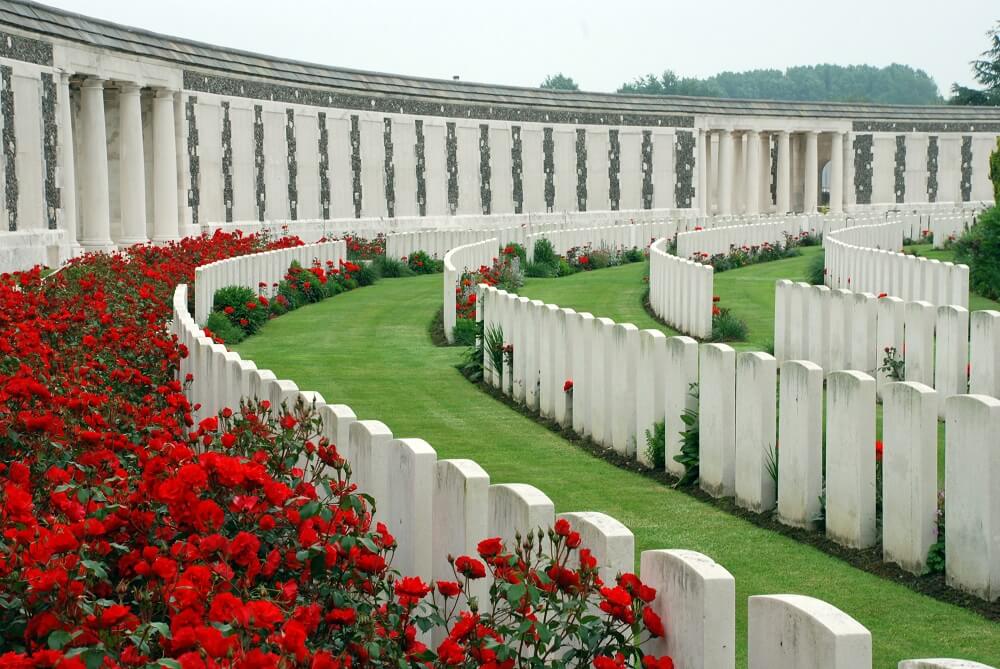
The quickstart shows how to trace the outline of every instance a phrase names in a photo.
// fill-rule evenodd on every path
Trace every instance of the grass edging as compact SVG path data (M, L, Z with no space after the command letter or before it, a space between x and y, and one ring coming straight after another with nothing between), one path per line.
M810 546L865 572L904 586L913 591L945 603L955 605L980 615L993 622L1000 622L1000 600L991 603L947 586L944 573L916 576L891 563L883 561L881 544L869 549L860 550L842 546L822 534L799 528L790 527L779 522L772 513L760 514L738 507L733 498L714 498L695 486L675 487L679 479L668 472L649 468L635 460L600 445L516 402L496 388L484 382L474 382L465 377L471 385L487 395L559 436L585 453L603 460L621 469L632 472L683 493L705 504L712 506L757 526Z

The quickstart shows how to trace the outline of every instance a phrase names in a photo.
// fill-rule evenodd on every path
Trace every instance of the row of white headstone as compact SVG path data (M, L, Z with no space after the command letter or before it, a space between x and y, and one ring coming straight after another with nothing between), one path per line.
M454 330L457 320L457 296L464 292L461 284L463 275L468 272L476 272L482 267L492 267L499 251L497 238L490 238L485 240L453 248L444 255L443 286L443 321L446 338L449 343L454 342ZM472 289L471 294L476 295Z
M896 222L863 228L855 228L824 236L826 284L831 288L841 288L857 292L866 292L878 295L883 293L909 301L925 301L937 306L950 304L968 308L969 276L968 266L904 254L896 251L902 247L901 228Z
M780 280L776 284L774 334L774 351L779 362L792 359L808 359L829 371L848 369L864 371L875 376L880 389L889 379L889 370L884 369L890 348L904 364L905 379L934 387L943 399L956 394L972 393L1000 397L1000 312L989 310L970 312L959 306L936 306L924 301L906 302L890 295L877 298L870 294Z
M655 314L673 328L699 338L707 338L712 332L714 271L712 266L670 254L667 250L667 238L656 240L650 248L649 291L649 304Z
M215 292L222 288L233 286L247 287L255 292L262 290L270 297L274 285L283 280L294 261L307 270L317 261L324 270L328 269L328 263L333 263L332 267L338 270L340 261L346 260L346 246L344 241L333 241L281 249L221 260L195 268L195 320L203 326L212 312Z
M187 310L187 286L179 285L173 297L173 331L192 354L181 363L180 379L191 373L195 381L187 388L190 402L202 404L196 418L213 415L224 407L239 408L241 400L268 400L275 411L300 405L315 408L322 422L322 432L349 461L360 490L372 494L378 504L375 517L385 522L399 543L392 568L426 579L452 579L447 555L475 554L477 541L497 535L510 543L519 534L551 526L556 518L567 518L599 563L601 577L610 583L618 573L636 569L635 536L622 523L600 512L555 513L554 503L540 490L525 484L491 484L489 474L473 460L438 460L434 448L419 438L396 438L382 421L360 419L348 404L328 404L318 393L299 389L293 381L281 379L207 338ZM658 591L652 606L665 622L666 636L649 643L645 650L656 655L668 654L685 669L735 669L735 579L725 568L698 552L674 549L643 551L639 557L639 578ZM826 602L802 595L757 595L748 599L748 660L750 669L814 669L871 669L871 634L861 624ZM996 669L984 665L956 660L904 660L899 669ZM483 602L489 582L478 581L474 592ZM442 639L442 630L431 631L433 641Z
M726 344L699 344L687 337L673 337L530 299L481 285L477 313L486 332L499 328L514 354L497 370L488 356L484 377L519 403L605 447L650 466L645 436L658 421L665 421L665 465L670 472L681 476L685 468L674 459L681 451L685 409L698 408L701 489L716 497L735 497L737 505L760 513L775 510L780 521L795 527L815 528L825 491L826 534L836 542L852 548L868 548L876 544L876 380L860 371L840 371L827 375L825 440L824 436L824 369L810 361L790 360L779 367L775 358L759 351L739 354ZM994 447L1000 424L1000 400L979 395L957 395L947 400L948 580L953 585L991 601L1000 597L1000 489L992 483L1000 473L1000 450ZM934 536L937 507L937 395L933 389L918 383L892 383L883 387L885 457L883 491L883 546L886 559L918 574L923 571ZM953 532L952 513L961 515ZM698 400L690 395L696 383Z
M738 249L764 245L784 245L788 238L797 238L803 231L801 217L779 217L779 220L750 224L706 229L681 233L677 235L676 256L687 259L695 259L696 255L703 258L719 254L727 254L733 246Z

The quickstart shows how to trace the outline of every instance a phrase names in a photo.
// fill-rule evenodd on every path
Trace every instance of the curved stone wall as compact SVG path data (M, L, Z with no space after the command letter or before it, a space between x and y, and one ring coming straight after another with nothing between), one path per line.
M979 202L991 198L987 159L1000 131L1000 110L945 106L929 107L729 100L563 92L386 75L289 61L159 35L18 0L0 1L0 120L4 141L0 166L2 247L8 231L22 233L15 243L26 250L5 261L0 270L60 261L81 249L100 250L148 239L163 241L236 221L417 217L416 221L451 215L647 209L697 210L722 214L810 212L827 201L832 211L871 206L906 206L929 202Z

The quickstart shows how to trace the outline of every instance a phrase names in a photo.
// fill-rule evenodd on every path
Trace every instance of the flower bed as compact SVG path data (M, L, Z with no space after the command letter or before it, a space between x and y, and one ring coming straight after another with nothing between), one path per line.
M507 547L496 537L479 544L479 558L460 556L454 561L455 579L431 585L390 570L395 541L383 525L371 526L372 503L350 483L350 467L320 434L310 406L272 407L265 401L227 408L194 424L191 406L175 373L187 351L167 333L174 285L192 280L196 265L298 240L273 242L219 233L161 247L138 247L126 255L85 257L43 282L38 270L0 279L0 504L0 641L2 666L84 668L156 665L169 668L402 666L420 661L435 666L581 665L671 667L669 659L643 657L638 644L651 634L663 635L662 623L647 605L655 593L627 573L613 585L600 582L594 561L568 524L558 524L530 546ZM472 615L457 605L470 580L481 578L488 567L495 579L489 602ZM417 634L435 624L446 628L446 639L432 652Z
M768 262L798 256L800 253L799 248L803 246L813 246L818 244L818 240L807 233L803 232L796 236L785 234L785 240L776 244L766 243L750 246L730 247L729 253L719 253L712 255L705 253L695 253L689 260L712 266L716 272L721 272L763 262Z

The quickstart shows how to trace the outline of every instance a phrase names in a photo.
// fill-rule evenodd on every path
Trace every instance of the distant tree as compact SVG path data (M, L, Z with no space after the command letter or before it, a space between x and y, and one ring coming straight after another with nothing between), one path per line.
M579 87L577 83L571 77L565 76L561 73L547 76L540 86L542 89L578 91Z
M767 69L738 72L723 72L704 79L689 77L680 77L670 70L665 71L660 77L650 74L623 85L617 92L657 95L679 95L755 99L819 101L872 102L896 104L936 104L942 102L937 86L931 77L924 71L900 64L894 64L881 68L864 65L858 66L820 65L793 67L784 71Z
M1000 20L987 34L990 44L989 48L980 55L981 57L971 62L974 79L985 87L981 90L964 87L954 83L952 89L953 97L949 100L949 104L968 105L983 105L1000 106Z

